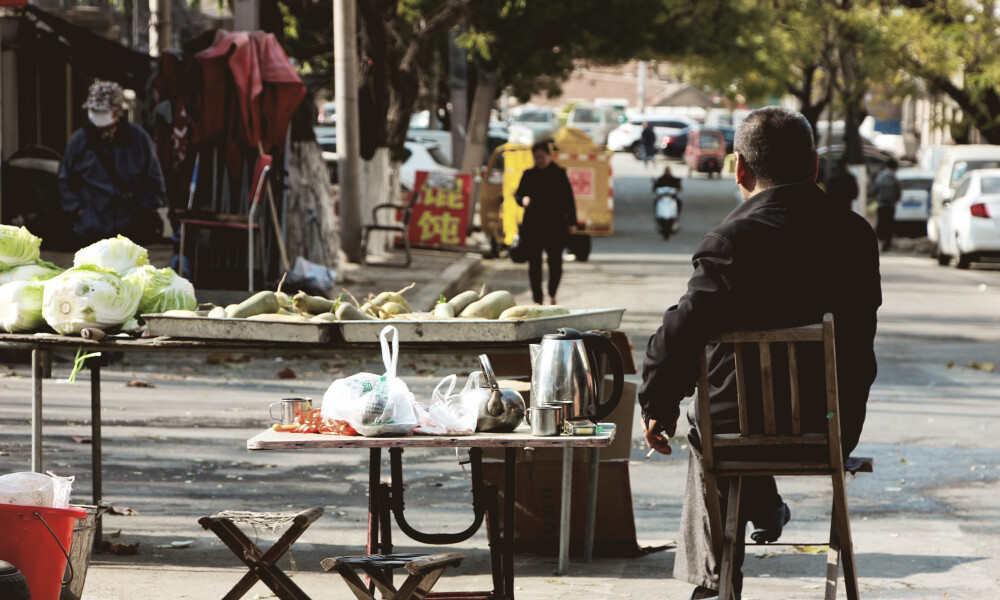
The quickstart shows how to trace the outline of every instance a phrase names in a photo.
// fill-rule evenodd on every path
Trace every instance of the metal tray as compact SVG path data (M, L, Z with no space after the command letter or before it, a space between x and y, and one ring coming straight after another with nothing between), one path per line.
M343 321L335 323L340 326L344 342L375 342L379 340L379 334L386 325L396 326L400 342L509 342L534 340L565 326L580 330L613 330L619 328L625 308L608 309L576 310L566 315L518 320L459 319L434 321L406 321L402 320L370 321Z
M224 318L204 318L169 316L161 314L141 315L146 322L150 336L165 336L181 338L281 342L326 343L332 341L338 323L310 323L274 322ZM206 310L198 314L207 314Z

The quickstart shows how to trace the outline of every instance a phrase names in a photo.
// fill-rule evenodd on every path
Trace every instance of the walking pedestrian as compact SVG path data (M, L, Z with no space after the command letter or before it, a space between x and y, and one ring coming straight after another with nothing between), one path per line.
M519 231L520 243L526 245L528 253L529 276L534 302L540 305L543 301L542 274L542 252L545 252L548 265L548 290L549 304L556 304L556 296L562 273L562 254L569 240L569 236L576 231L577 218L573 191L565 170L557 165L552 159L548 143L540 141L531 147L535 167L525 170L515 194L516 202L525 209Z
M730 330L799 326L820 321L826 312L835 315L842 448L846 456L857 445L864 420L869 391L877 373L874 346L876 312L881 303L878 247L873 231L865 219L834 202L815 183L818 165L811 126L800 113L781 107L765 107L750 114L735 134L736 177L744 202L703 239L693 258L694 272L680 301L664 313L662 324L648 342L639 394L645 439L650 448L670 454L669 436L675 434L681 399L693 394L699 373L699 358L711 336ZM696 397L687 410L689 463L674 576L696 586L692 599L718 597L719 557L714 553L707 511L701 457L701 435ZM771 477L744 478L741 499L741 533L748 521L769 541L777 541L792 514ZM734 352L731 345L715 345L708 360L711 381L710 400L715 434L739 432ZM823 357L800 357L801 388L819 386L820 394L802 392L801 398L824 398ZM803 419L825 422L826 402L802 404ZM743 545L737 541L733 583L738 599L742 588ZM718 479L723 515L730 481Z
M882 251L888 251L891 246L895 221L895 214L896 206L901 198L901 186L895 174L898 165L894 159L889 159L885 167L877 176L874 185L877 197L877 219L876 232L878 237L882 242Z
M655 130L649 123L644 121L642 124L642 130L640 136L643 164L646 168L651 160L655 165Z
M163 204L165 196L164 177L150 137L142 128L125 120L122 88L115 82L100 81L91 85L84 107L88 110L88 123L72 135L65 151L58 177L63 209L73 220L74 243L79 247L118 234L123 234L139 244L152 242L162 235L162 219L157 211Z
M826 184L826 191L828 196L837 203L842 205L848 210L853 210L853 204L858 195L859 191L856 178L849 170L848 166L849 164L847 156L843 155L837 161L834 170Z

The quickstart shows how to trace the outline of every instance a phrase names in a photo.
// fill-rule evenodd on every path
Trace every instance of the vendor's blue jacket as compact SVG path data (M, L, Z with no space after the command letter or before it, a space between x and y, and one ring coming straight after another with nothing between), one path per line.
M108 140L103 137L101 132L89 124L74 133L69 142L63 158L58 178L63 207L74 219L73 231L85 240L94 241L121 233L137 241L148 241L157 234L153 231L161 219L155 211L164 204L165 189L162 171L149 135L137 125L121 120L112 138ZM105 152L116 172L121 190L96 152Z

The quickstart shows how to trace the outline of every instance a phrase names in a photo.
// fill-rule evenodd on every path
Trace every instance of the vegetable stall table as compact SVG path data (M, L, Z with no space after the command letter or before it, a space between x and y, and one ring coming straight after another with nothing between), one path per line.
M454 544L468 539L477 532L485 518L490 552L493 591L432 593L428 597L470 600L497 600L514 598L514 534L516 449L521 448L563 448L569 454L575 448L600 448L610 445L615 435L615 426L603 426L597 435L581 436L562 435L542 437L532 435L524 424L512 433L478 433L467 436L434 436L370 437L288 433L266 430L247 440L248 450L369 449L368 533L367 554L392 554L391 514L401 531L415 541L427 544ZM468 448L471 475L474 518L472 524L463 532L430 534L416 530L405 518L403 495L402 454L406 448ZM482 468L482 448L504 448L503 511L500 515L497 488L485 485ZM390 484L381 484L381 450L387 447L390 457ZM564 486L563 511L568 516L570 494Z
M0 334L0 349L31 350L32 357L31 470L44 473L42 449L44 364L53 351L76 352L81 348L85 354L105 352L201 353L233 352L263 354L333 355L352 352L377 352L380 346L376 336L369 342L343 341L343 337L327 342L309 342L179 338L166 336L139 338L113 336L98 340L41 333L37 334ZM404 338L403 342L408 352L446 354L462 354L481 353L526 356L529 343L538 342L537 338L512 341L422 341ZM93 504L98 505L103 501L101 427L101 367L107 365L104 357L92 357L85 362L90 373ZM570 500L572 480L572 445L580 438L570 438L575 441L561 444L564 449L562 487L564 497L560 522L559 573L565 573L568 567ZM592 554L595 525L597 485L597 464L601 445L590 445L590 458L593 466L588 483L586 515L586 530L585 559L589 561ZM627 349L628 339L619 332L613 333ZM95 540L101 540L100 522Z

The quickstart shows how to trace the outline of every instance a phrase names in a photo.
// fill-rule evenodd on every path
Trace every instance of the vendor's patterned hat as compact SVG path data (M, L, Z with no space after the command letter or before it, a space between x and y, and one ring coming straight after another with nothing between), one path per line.
M106 81L98 81L90 86L88 97L83 107L97 112L106 112L121 107L123 103L123 94L121 86L117 83Z

